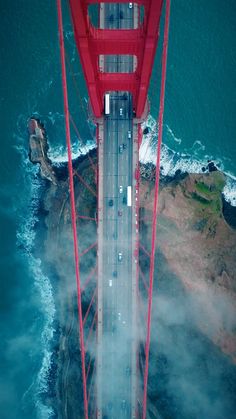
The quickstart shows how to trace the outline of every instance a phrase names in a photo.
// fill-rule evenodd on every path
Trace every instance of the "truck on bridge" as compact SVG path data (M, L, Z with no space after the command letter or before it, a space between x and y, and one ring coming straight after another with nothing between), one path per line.
M127 186L127 206L130 207L132 206L132 188L131 186Z

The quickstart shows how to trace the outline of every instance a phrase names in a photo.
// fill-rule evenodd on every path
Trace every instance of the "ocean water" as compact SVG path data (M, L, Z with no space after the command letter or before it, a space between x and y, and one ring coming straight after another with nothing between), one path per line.
M43 262L39 259L35 245L35 229L38 218L37 211L43 186L37 174L39 170L28 162L27 119L33 114L39 115L45 123L51 147L50 156L57 162L65 159L65 141L59 51L58 44L56 2L35 1L7 2L0 0L1 36L0 57L1 67L0 98L1 132L1 163L0 168L1 182L0 227L1 249L1 355L0 402L2 419L29 418L53 418L53 412L43 402L48 390L48 374L51 362L51 350L56 312L51 282L43 268ZM223 2L219 0L177 0L172 2L165 106L163 164L167 174L182 167L190 171L200 170L208 159L214 159L218 166L230 175L225 192L227 197L234 203L236 168L236 149L235 134L236 130L235 81L236 49L236 9L234 0ZM79 144L72 128L72 137L75 155L84 150L83 142L88 142L88 146L92 146L93 126L88 124L86 88L74 45L67 4L63 1L65 37L69 63L68 78L71 113L81 133ZM148 124L155 129L155 119L157 115L160 79L160 51L158 51L152 78L150 92L151 114ZM150 146L142 151L142 159L152 159Z

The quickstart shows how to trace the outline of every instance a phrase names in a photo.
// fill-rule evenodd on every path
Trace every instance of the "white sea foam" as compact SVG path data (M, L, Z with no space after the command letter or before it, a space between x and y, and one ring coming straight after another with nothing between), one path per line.
M205 151L205 145L203 145L199 139L193 145L191 151L190 149L191 154L178 153L172 150L163 142L161 156L161 173L165 176L173 176L177 170L181 170L182 172L193 173L202 173L202 169L204 166L207 172L207 160L213 160L212 156L205 155L203 161L196 157L200 151ZM157 133L158 131L156 122L150 114L148 118L143 125L144 130L147 126L149 130L148 134L144 135L140 150L140 162L145 163L152 162L150 163L156 164L156 153ZM232 206L236 206L236 177L227 172L224 172L226 176L226 184L223 190L223 194L227 202L229 202ZM170 134L174 137L174 133L167 125L164 130L163 141L165 141L165 133ZM223 162L220 161L220 169L224 171L224 167ZM174 139L180 144L182 139ZM217 156L217 162L219 160Z
M207 173L207 160L212 160L213 156L205 155L204 160L201 160L197 158L199 151L205 151L205 146L200 140L196 140L191 149L189 154L180 153L172 150L163 142L162 148L161 159L162 174L165 176L173 176L177 170L189 173L202 173L202 168L205 167ZM144 135L140 150L140 162L145 163L151 162L156 165L156 149L157 135L158 131L156 122L150 114L148 118L143 125L143 129L147 127L149 128L148 134ZM236 177L226 172L227 180L223 192L225 198L231 205L236 206ZM60 165L60 164L68 161L67 150L65 146L57 146L51 147L48 154L53 163L53 164ZM85 155L88 151L96 147L95 141L88 141L84 147L77 141L72 144L72 158L75 159L81 155ZM181 144L181 138L176 137L172 129L166 124L164 131L164 136L169 134L176 143ZM221 161L221 171L223 167L223 163Z
M42 364L36 379L25 394L24 399L27 392L30 393L33 388L33 395L37 408L38 418L43 419L49 419L53 414L53 410L45 405L42 401L41 395L46 393L48 389L48 377L50 370L52 359L52 352L50 348L50 344L54 333L53 324L55 313L55 306L53 296L52 287L49 278L43 273L40 259L34 256L35 230L35 226L38 220L36 213L38 208L41 183L37 175L39 169L30 163L28 159L27 152L23 146L17 146L18 150L22 156L23 171L25 174L25 184L28 189L24 203L22 203L24 209L20 213L20 220L17 232L17 242L20 247L23 248L27 258L29 268L29 272L32 276L37 294L39 295L41 302L40 306L42 310L44 320L43 329L41 333L41 348Z
M228 173L226 173L227 175L227 179L226 184L223 191L224 196L226 201L230 203L232 206L236 206L236 177Z
M29 398L34 398L37 409L37 417L40 419L50 419L54 414L53 409L45 404L42 396L47 394L49 383L49 375L52 362L52 356L51 343L54 331L53 324L55 316L55 307L52 287L49 278L43 273L41 260L35 256L35 238L36 234L35 229L36 223L38 222L37 213L40 197L41 179L38 177L39 167L31 164L28 158L28 153L25 147L25 118L22 114L18 120L17 125L18 131L22 134L16 138L18 145L15 147L22 157L22 172L24 176L25 187L27 191L25 200L21 203L22 211L17 208L17 212L20 213L19 225L17 233L17 244L24 250L27 260L30 274L34 280L34 284L41 301L40 307L43 315L44 321L41 334L41 344L39 350L41 350L42 361L41 366L36 378L25 393L23 397L23 403ZM49 143L50 148L48 154L54 165L60 164L68 161L66 146L59 145L51 147ZM87 141L86 145L82 145L77 141L72 144L72 158L74 159L85 154L96 146L95 140L93 141ZM53 125L59 120L65 117L58 113L49 113L48 118Z
M172 129L167 125L166 124L167 131L171 138L171 139L175 141L176 143L181 144L182 141L181 138L176 137Z
M53 126L57 121L57 123L60 122L64 121L64 114L62 114L58 112L53 112L55 113L49 112L47 116L48 120L52 123Z
M67 150L66 146L58 145L60 146L54 146L49 148L48 156L55 165L59 165L68 161L68 157ZM88 141L85 145L81 145L77 140L74 144L73 142L71 149L72 153L72 159L78 158L79 156L84 155L89 151L96 147L96 143L92 141Z
M17 242L20 247L23 248L26 255L30 273L34 281L34 284L40 297L42 310L44 321L43 329L41 333L41 347L42 361L41 366L36 378L23 396L24 401L29 397L34 397L37 410L37 415L39 419L50 419L54 414L53 409L45 404L42 396L47 394L49 382L48 381L50 370L52 363L52 351L50 347L54 332L53 323L55 316L55 307L52 287L49 278L43 273L41 260L34 256L35 237L36 235L35 226L38 221L37 212L39 204L41 183L40 179L38 175L39 168L31 164L28 158L27 151L23 145L19 145L15 147L22 156L22 171L25 177L25 186L30 189L27 195L27 202L22 203L24 210L20 211L21 215L17 235ZM68 160L66 147L62 146L50 147L49 157L54 164L61 164ZM85 146L81 145L77 142L72 145L72 158L76 158L85 154L96 146L95 141L88 141ZM18 137L18 142L24 143L23 134L22 137ZM52 121L56 115L51 115Z

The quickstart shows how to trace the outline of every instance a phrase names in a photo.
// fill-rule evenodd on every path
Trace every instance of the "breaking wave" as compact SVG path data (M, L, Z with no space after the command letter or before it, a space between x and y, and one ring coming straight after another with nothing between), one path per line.
M59 165L68 161L67 148L63 145L57 145L59 146L54 146L49 148L48 156L55 165ZM73 142L71 147L72 151L72 159L78 158L79 156L87 154L88 152L89 151L96 147L96 146L95 142L91 141L87 141L85 145L81 145L77 140L74 144Z
M199 173L208 172L208 161L213 161L213 156L204 155L204 160L197 157L199 151L204 151L205 147L198 139L193 145L191 151L190 149L191 154L177 152L172 150L164 143L162 144L161 161L161 173L165 176L174 176L177 170L181 170L182 172L193 173ZM157 131L157 124L153 117L150 114L148 118L143 124L143 130L147 132L147 133L143 135L143 140L140 149L140 162L145 163L151 162L156 165L156 153ZM230 203L232 206L236 206L236 177L224 170L224 165L222 161L220 161L220 169L215 162L215 166L220 170L223 170L226 176L226 184L223 190L223 194L226 201ZM173 131L167 126L165 126L163 132L163 136L168 135L174 136ZM181 139L175 138L175 142L181 143Z
M37 213L39 205L41 182L38 176L38 167L32 165L29 161L26 149L22 146L18 146L17 149L22 157L22 173L24 173L24 179L27 190L24 197L24 202L21 203L23 210L19 211L20 215L19 224L17 231L17 244L23 251L26 257L30 276L32 276L36 293L40 299L40 308L43 318L43 322L41 334L40 357L42 358L41 367L37 375L33 380L32 384L23 397L23 404L28 397L33 398L37 411L38 418L43 419L50 419L53 415L53 410L42 402L44 396L48 390L48 379L52 362L52 351L50 347L54 332L53 326L55 314L55 306L52 287L49 278L43 273L40 259L34 255L36 234L35 227L38 221Z
M189 173L199 173L208 172L207 162L214 160L213 156L205 155L203 160L198 158L199 153L205 151L205 146L200 140L196 140L188 153L177 152L169 148L163 141L161 157L161 172L163 176L174 176L177 170ZM153 117L150 114L149 116L142 126L143 130L148 129L148 133L144 135L140 149L140 162L145 163L151 162L156 165L156 152L157 130L157 124ZM224 170L224 165L221 160L219 168L215 162L216 167L220 170L223 170L226 176L226 184L223 191L224 198L233 206L236 206L236 177ZM59 145L57 146L50 147L48 155L52 162L57 166L68 161L66 145ZM74 159L86 153L96 147L96 142L89 140L84 146L76 140L72 145L72 158ZM182 141L181 138L176 137L172 129L167 125L165 125L163 134L164 138L170 139L180 145Z

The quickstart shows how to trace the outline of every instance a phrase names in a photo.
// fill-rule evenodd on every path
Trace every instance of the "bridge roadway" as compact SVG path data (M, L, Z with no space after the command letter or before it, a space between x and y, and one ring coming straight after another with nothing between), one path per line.
M103 418L123 419L135 417L137 391L136 362L137 336L136 329L136 277L137 261L134 256L134 249L137 230L135 223L135 213L136 187L134 174L138 156L137 145L132 138L137 136L137 130L133 122L133 115L132 96L127 92L110 92L110 114L105 116L99 126L99 192L98 215L98 320L97 379L96 383L97 393L97 416ZM100 11L100 27L121 28L132 28L134 24L134 8L129 8L128 4L102 4ZM132 57L125 57L111 56L101 58L100 65L106 72L132 72L134 63ZM127 207L127 186L132 186L132 207Z

